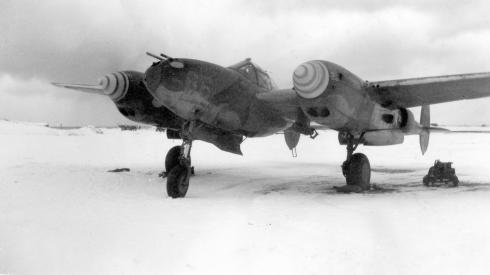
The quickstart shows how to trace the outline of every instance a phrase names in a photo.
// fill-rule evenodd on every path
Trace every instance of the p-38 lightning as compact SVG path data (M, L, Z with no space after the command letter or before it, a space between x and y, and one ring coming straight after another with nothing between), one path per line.
M427 150L430 132L437 129L430 127L430 104L490 96L490 73L478 73L373 82L365 81L346 69L329 61L317 60L308 61L296 67L292 76L292 88L278 89L267 73L249 59L228 67L224 67L203 61L146 53L157 59L145 72L125 71L111 73L100 79L97 85L54 83L54 85L110 97L121 114L133 121L165 128L168 139L182 139L182 145L171 148L166 155L165 168L167 175L167 194L173 198L185 197L188 189L191 172L191 149L194 139L211 143L220 149L231 153L242 154L240 147L245 138L264 137L280 132L284 133L286 144L292 150L297 146L301 134L315 138L319 129L330 129L338 131L339 144L346 145L347 156L341 167L347 186L366 190L370 184L371 170L369 160L364 154L354 153L359 144L370 146L394 145L403 143L405 135L419 135L422 154ZM421 119L417 122L408 108L421 106Z

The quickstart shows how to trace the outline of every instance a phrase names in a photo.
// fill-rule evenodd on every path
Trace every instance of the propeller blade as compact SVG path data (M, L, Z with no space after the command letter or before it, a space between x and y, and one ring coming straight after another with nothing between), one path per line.
M428 148L429 141L429 137L430 135L428 130L426 129L425 129L419 134L419 138L420 148L423 156L425 154Z
M430 105L424 105L423 107L422 105L421 111L420 124L425 128L431 127L430 126Z
M66 88L84 92L104 95L104 87L103 87L99 85L79 84L63 83L58 83L52 82L51 84L58 87Z
M109 96L112 100L116 102L121 99L125 96L128 90L130 82L128 75L124 72L116 72L107 75L99 79L98 84L85 84L63 83L52 83L54 86L71 89L88 93L103 95Z
M423 156L425 154L428 148L430 133L430 105L423 105L421 109L420 123L422 127L419 137L420 148Z

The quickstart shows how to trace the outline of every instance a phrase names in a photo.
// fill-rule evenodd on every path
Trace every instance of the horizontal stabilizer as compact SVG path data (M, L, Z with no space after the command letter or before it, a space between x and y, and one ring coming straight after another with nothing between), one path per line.
M432 134L445 134L464 133L475 133L490 134L490 130L486 131L487 130L451 130L446 128L436 127L421 127L420 130L426 130ZM384 131L399 131L399 129L378 129L374 130L370 130L367 132Z
M426 128L428 129L430 133L449 133L453 131L450 130L445 128L435 127L430 127Z
M430 131L433 133L453 134L490 134L490 130L487 131L483 130L451 130L443 128L430 127Z
M424 129L428 130L431 134L463 134L465 133L470 134L490 134L490 130L453 130L445 128L437 127L428 127Z

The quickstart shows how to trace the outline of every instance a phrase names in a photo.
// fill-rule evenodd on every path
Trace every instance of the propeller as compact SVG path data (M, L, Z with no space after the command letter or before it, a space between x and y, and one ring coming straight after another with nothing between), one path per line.
M98 84L85 84L63 83L57 83L53 82L52 84L56 86L80 91L88 93L103 95L109 96L114 102L116 102L121 99L125 96L128 90L129 84L129 80L127 75L123 72L116 72L107 75L99 79Z
M419 136L420 150L421 148L422 155L424 155L427 150L429 142L430 130L434 130L430 128L430 105L423 105L421 109L420 121L421 129Z

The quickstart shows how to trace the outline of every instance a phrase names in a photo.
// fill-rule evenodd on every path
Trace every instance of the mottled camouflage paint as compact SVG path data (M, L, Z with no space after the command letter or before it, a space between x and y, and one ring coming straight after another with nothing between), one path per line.
M375 140L383 140L388 144L400 143L400 135L389 131L395 129L400 129L404 126L418 126L410 112L403 110L410 115L402 116L400 110L387 109L371 99L367 91L367 83L341 66L325 61L312 61L323 73L327 73L325 85L320 85L322 91L316 91L313 97L304 97L301 93L290 90L266 91L240 74L237 70L223 67L203 61L188 59L178 59L174 61L166 60L154 63L145 73L145 83L148 90L159 103L165 106L183 120L199 122L223 132L250 137L266 136L288 128L292 123L305 116L307 120L338 131L348 132L359 138L362 133L383 130L375 134L366 134L365 145L379 145ZM387 122L382 115L390 115L393 121ZM404 117L413 121L403 121ZM179 66L171 63L178 62Z
M241 154L240 145L244 137L258 137L270 135L286 129L286 141L290 148L296 145L299 137L297 133L312 135L312 127L338 130L340 144L347 142L344 137L353 136L366 145L388 145L402 143L404 135L421 134L421 148L423 153L427 149L430 120L428 105L437 103L490 96L490 73L484 73L385 81L368 83L344 68L331 62L319 60L308 61L297 67L293 75L294 89L278 90L265 72L261 70L247 59L227 68L199 60L185 59L174 59L152 55L161 61L154 63L144 74L130 71L109 74L96 85L87 84L52 83L57 86L109 96L123 115L134 121L181 131L186 122L193 121L194 131L188 134L191 139L198 139L209 142L226 151ZM422 113L422 125L415 121L413 114L407 108L416 106L424 106ZM243 66L251 66L254 70L254 77L242 71Z
M381 114L377 117L376 113L381 111L375 102L372 101L365 90L365 82L360 78L344 68L331 62L323 61L311 61L320 63L327 69L328 77L328 86L317 97L311 98L304 98L298 93L299 102L302 108L309 119L319 124L328 126L329 128L341 131L346 131L359 134L369 129L385 128L392 128L396 125L388 125L381 120ZM322 108L327 108L329 112L325 117L321 115ZM317 116L312 115L312 109L316 111Z
M172 66L172 62L168 60L155 63L146 71L145 80L146 86L153 97L180 117L189 121L198 121L228 132L249 137L267 136L286 128L288 123L272 105L257 98L257 94L267 92L233 69L223 67L203 61L188 59L177 59L184 66Z
M129 81L128 82L127 92L125 93L124 97L114 102L120 113L129 119L136 122L154 125L158 127L168 128L180 130L183 120L177 116L167 108L160 104L155 104L155 101L152 95L148 93L143 81L144 76L142 72L128 71L121 72L126 75Z

